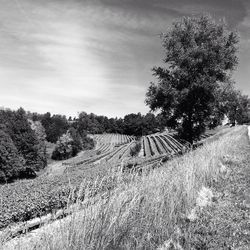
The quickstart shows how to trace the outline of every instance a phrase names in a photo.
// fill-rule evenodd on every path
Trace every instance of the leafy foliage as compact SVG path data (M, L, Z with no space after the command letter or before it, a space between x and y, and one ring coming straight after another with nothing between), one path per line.
M250 102L248 96L244 95L238 90L235 89L235 85L234 82L230 81L221 84L216 93L215 104L213 107L213 110L210 123L209 126L212 128L217 126L220 125L225 115L229 118L229 122L234 125L237 121L238 124L248 123L250 121L250 117L248 114L248 106Z
M70 158L76 156L79 151L81 150L92 149L94 146L94 141L85 134L80 135L76 129L72 128L70 128L67 132L61 136L57 142L55 149L52 154L52 159L57 160L62 160Z
M67 131L67 133L62 135L57 142L56 147L52 154L52 159L57 160L62 160L67 159L73 156L73 148L72 143L73 145L73 139L69 133Z
M205 131L206 123L208 122L213 109L213 105L215 101L215 94L219 86L219 83L228 80L230 74L237 64L238 59L236 55L238 42L238 37L236 33L228 31L225 24L221 23L218 24L208 16L186 18L174 23L172 29L162 36L162 43L165 50L165 56L164 61L167 67L155 67L153 71L159 82L151 84L146 95L146 102L152 110L160 109L165 116L168 122L168 126L178 129L181 136L185 139L191 142L198 137Z
M44 154L39 151L39 140L34 132L31 128L29 123L27 119L25 111L21 107L18 111L4 110L0 110L0 124L4 124L4 132L9 135L13 142L17 150L19 155L25 160L25 165L33 171L38 170L45 167L46 163L44 159Z
M162 121L160 117L156 116L152 113L149 113L144 116L140 113L135 114L133 113L127 115L123 118L108 118L104 116L99 116L92 114L88 114L83 112L79 114L79 118L74 122L72 126L77 129L80 134L88 132L92 134L111 133L115 133L131 135L138 136L154 133L159 131L163 129Z
M142 147L141 142L140 141L136 141L135 145L134 146L130 148L130 155L133 157L138 155Z
M3 129L0 129L0 183L7 182L20 176L20 173L24 171L25 169L25 161L23 157L18 154L18 151L13 142L10 136L6 133L5 133Z
M40 119L42 124L45 129L46 135L47 140L50 142L55 143L62 134L66 133L67 129L68 131L69 125L66 116L56 115L51 116L51 115L48 111L46 114L42 115L41 115Z
M40 121L45 129L47 141L54 143L65 133L70 129L73 128L80 134L80 136L86 139L85 134L91 134L114 133L133 135L138 136L154 133L163 130L166 125L165 121L161 115L156 116L152 113L147 113L145 116L140 113L135 114L133 113L127 115L123 118L109 118L105 116L99 116L92 113L88 114L85 112L81 112L78 116L78 118L72 118L71 115L67 121L66 116L56 115L51 116L49 112L45 113L47 114L27 113L29 118L34 121Z

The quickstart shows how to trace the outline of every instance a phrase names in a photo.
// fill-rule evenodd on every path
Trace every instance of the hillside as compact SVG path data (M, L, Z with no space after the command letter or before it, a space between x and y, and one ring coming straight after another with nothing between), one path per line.
M246 127L236 127L231 129L214 140L211 140L202 147L165 163L161 167L141 175L118 172L112 172L107 176L95 181L93 185L84 185L81 191L85 194L83 204L79 198L77 211L67 218L47 225L26 236L10 241L5 245L4 249L59 249L154 249L171 249L171 245L179 249L226 249L230 248L245 249L249 246L249 228L247 222L249 214L249 198L246 190L249 190L249 170L250 152L249 140Z
M96 179L109 178L109 175L119 172L122 167L124 171L128 168L135 167L143 169L149 168L156 164L160 163L163 159L171 157L178 152L182 154L182 147L175 148L155 157L150 155L146 157L131 157L131 150L136 142L132 136L113 134L92 135L96 142L96 147L92 150L82 151L77 156L67 160L51 163L40 176L33 180L21 180L13 183L0 186L0 197L2 202L0 205L1 210L0 215L0 228L4 228L7 226L15 225L15 223L24 222L34 218L49 214L63 208L67 207L68 203L75 203L78 190L82 188L86 188L86 186L82 186L82 182L85 182L92 186ZM170 137L164 142L174 146L177 141ZM79 198L84 200L84 194ZM112 187L112 183L109 185Z
M0 250L250 250L250 69L250 0L193 1L155 0L67 0L5 0L1 2L0 19L1 23L0 67Z

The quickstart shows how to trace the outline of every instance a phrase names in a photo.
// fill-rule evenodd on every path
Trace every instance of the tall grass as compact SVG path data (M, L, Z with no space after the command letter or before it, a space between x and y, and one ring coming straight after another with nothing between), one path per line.
M93 198L92 195L88 195L91 191L86 190L84 205L81 211L75 213L66 219L44 227L33 237L24 240L20 239L8 245L9 248L24 249L122 249L155 249L172 237L181 219L185 217L195 205L195 201L198 193L202 186L211 187L213 183L219 176L220 163L225 156L231 156L236 155L244 136L246 136L246 128L240 127L235 127L227 134L215 141L205 145L201 148L166 163L163 167L154 170L149 173L140 175L117 174L112 180L116 179L114 186L112 190L108 190L97 198ZM104 182L100 181L94 185L98 189Z

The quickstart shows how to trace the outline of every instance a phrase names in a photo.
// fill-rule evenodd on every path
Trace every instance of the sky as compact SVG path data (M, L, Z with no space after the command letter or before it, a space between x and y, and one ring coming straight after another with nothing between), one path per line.
M233 76L239 89L250 96L250 40L250 0L85 0L0 0L0 106L13 109L21 107L34 112L44 113L49 112L75 116L81 111L114 117L121 117L126 114L140 112L144 114L150 110L145 104L145 94L150 82L154 80L152 73L153 66L161 65L164 55L159 34L168 30L174 21L183 16L197 15L203 13L209 13L216 19L224 18L231 29L238 30L241 38L240 42L239 57L240 62L237 70Z

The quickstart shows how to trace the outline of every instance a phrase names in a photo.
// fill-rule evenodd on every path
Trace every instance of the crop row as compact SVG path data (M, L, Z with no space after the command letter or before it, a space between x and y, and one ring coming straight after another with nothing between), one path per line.
M143 136L142 139L142 152L143 150L142 156L147 157L156 156L164 154L174 154L180 152L182 152L185 147L185 146L170 135L168 134L152 134L154 135Z
M107 162L121 162L123 159L131 157L130 156L130 150L133 145L136 142L132 141L130 143L124 144L125 145L119 147L115 152L106 159Z
M93 135L93 139L97 141L97 143L107 144L116 145L125 144L130 142L134 140L134 138L135 137L126 135L120 134L95 134L97 135Z

